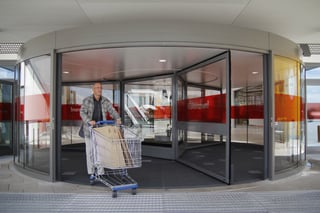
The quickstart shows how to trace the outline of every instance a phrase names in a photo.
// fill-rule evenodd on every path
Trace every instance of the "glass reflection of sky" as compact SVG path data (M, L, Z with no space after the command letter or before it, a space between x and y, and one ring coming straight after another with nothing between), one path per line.
M306 78L309 79L320 79L320 67L319 67L306 71Z
M0 79L14 79L14 72L10 70L0 67Z
M307 86L307 103L320 103L320 85L318 86Z

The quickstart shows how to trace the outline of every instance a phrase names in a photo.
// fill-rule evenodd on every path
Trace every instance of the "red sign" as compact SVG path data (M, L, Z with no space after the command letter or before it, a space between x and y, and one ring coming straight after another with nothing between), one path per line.
M231 118L234 119L263 119L264 117L264 106L262 105L245 105L243 106L232 106L231 109Z
M63 104L62 107L62 120L69 120L74 121L81 120L80 114L80 110L81 106L80 104Z
M226 123L226 94L216 95L202 97L183 100L178 101L178 121L192 121L205 122L209 122Z
M177 101L178 113L178 121L218 122L219 123L226 123L226 94L214 95ZM21 102L19 105L20 98L17 99L17 120L44 122L50 121L50 94L38 94L21 97ZM301 97L283 94L275 94L275 121L299 121L304 120L304 110ZM231 106L231 118L236 119L263 119L264 105L247 105L243 106ZM80 121L80 109L81 105L77 104L62 104L62 120L67 120ZM154 119L171 119L171 106L155 106ZM11 111L12 105L9 103L0 103L0 120L11 120ZM320 104L316 103L308 104L308 119L320 119ZM117 111L119 111L118 105L114 105ZM112 119L108 114L106 119Z
M195 98L178 101L178 120L181 121L211 122L222 123L226 123L226 94L216 95ZM264 105L245 105L243 106L231 106L231 115L230 115L232 119L264 119Z
M81 105L79 104L62 104L62 120L65 121L80 121L82 120L80 116L80 111ZM111 120L112 119L108 112L107 114L106 117L107 120ZM113 106L119 113L119 109L118 105L113 105Z

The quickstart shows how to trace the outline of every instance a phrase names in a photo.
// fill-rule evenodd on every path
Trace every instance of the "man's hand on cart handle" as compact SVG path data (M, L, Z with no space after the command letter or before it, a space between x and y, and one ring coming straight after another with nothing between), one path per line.
M92 120L93 121L88 122L90 126L94 126L93 127L96 125L96 121Z
M97 125L105 125L105 124L109 125L107 124L112 125L116 125L121 126L122 122L121 123L121 118L117 119L116 121L112 120L107 120L99 121L97 122L93 120L88 122L88 125L94 127Z

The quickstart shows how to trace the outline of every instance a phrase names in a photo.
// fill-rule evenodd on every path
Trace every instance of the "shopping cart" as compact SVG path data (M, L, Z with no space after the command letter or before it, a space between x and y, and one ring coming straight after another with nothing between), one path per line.
M112 197L116 199L118 191L131 189L134 196L137 193L138 183L128 175L127 169L141 167L141 128L121 126L116 126L114 121L106 120L108 121L101 121L97 122L96 127L90 127L91 140L93 156L93 161L95 168L95 181L101 182L112 190ZM98 174L102 171L103 169L103 174Z

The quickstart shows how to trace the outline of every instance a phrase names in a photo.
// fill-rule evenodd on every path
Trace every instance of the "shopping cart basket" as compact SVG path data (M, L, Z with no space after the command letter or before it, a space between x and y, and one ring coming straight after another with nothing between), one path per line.
M127 169L141 167L141 129L136 127L116 126L114 121L99 121L95 128L90 127L92 149L93 155L93 161L95 168L95 181L98 181L109 187L112 191L112 196L113 198L117 197L117 191L131 189L133 195L135 195L138 187L138 183L128 175ZM104 171L104 174L98 174L102 167Z

